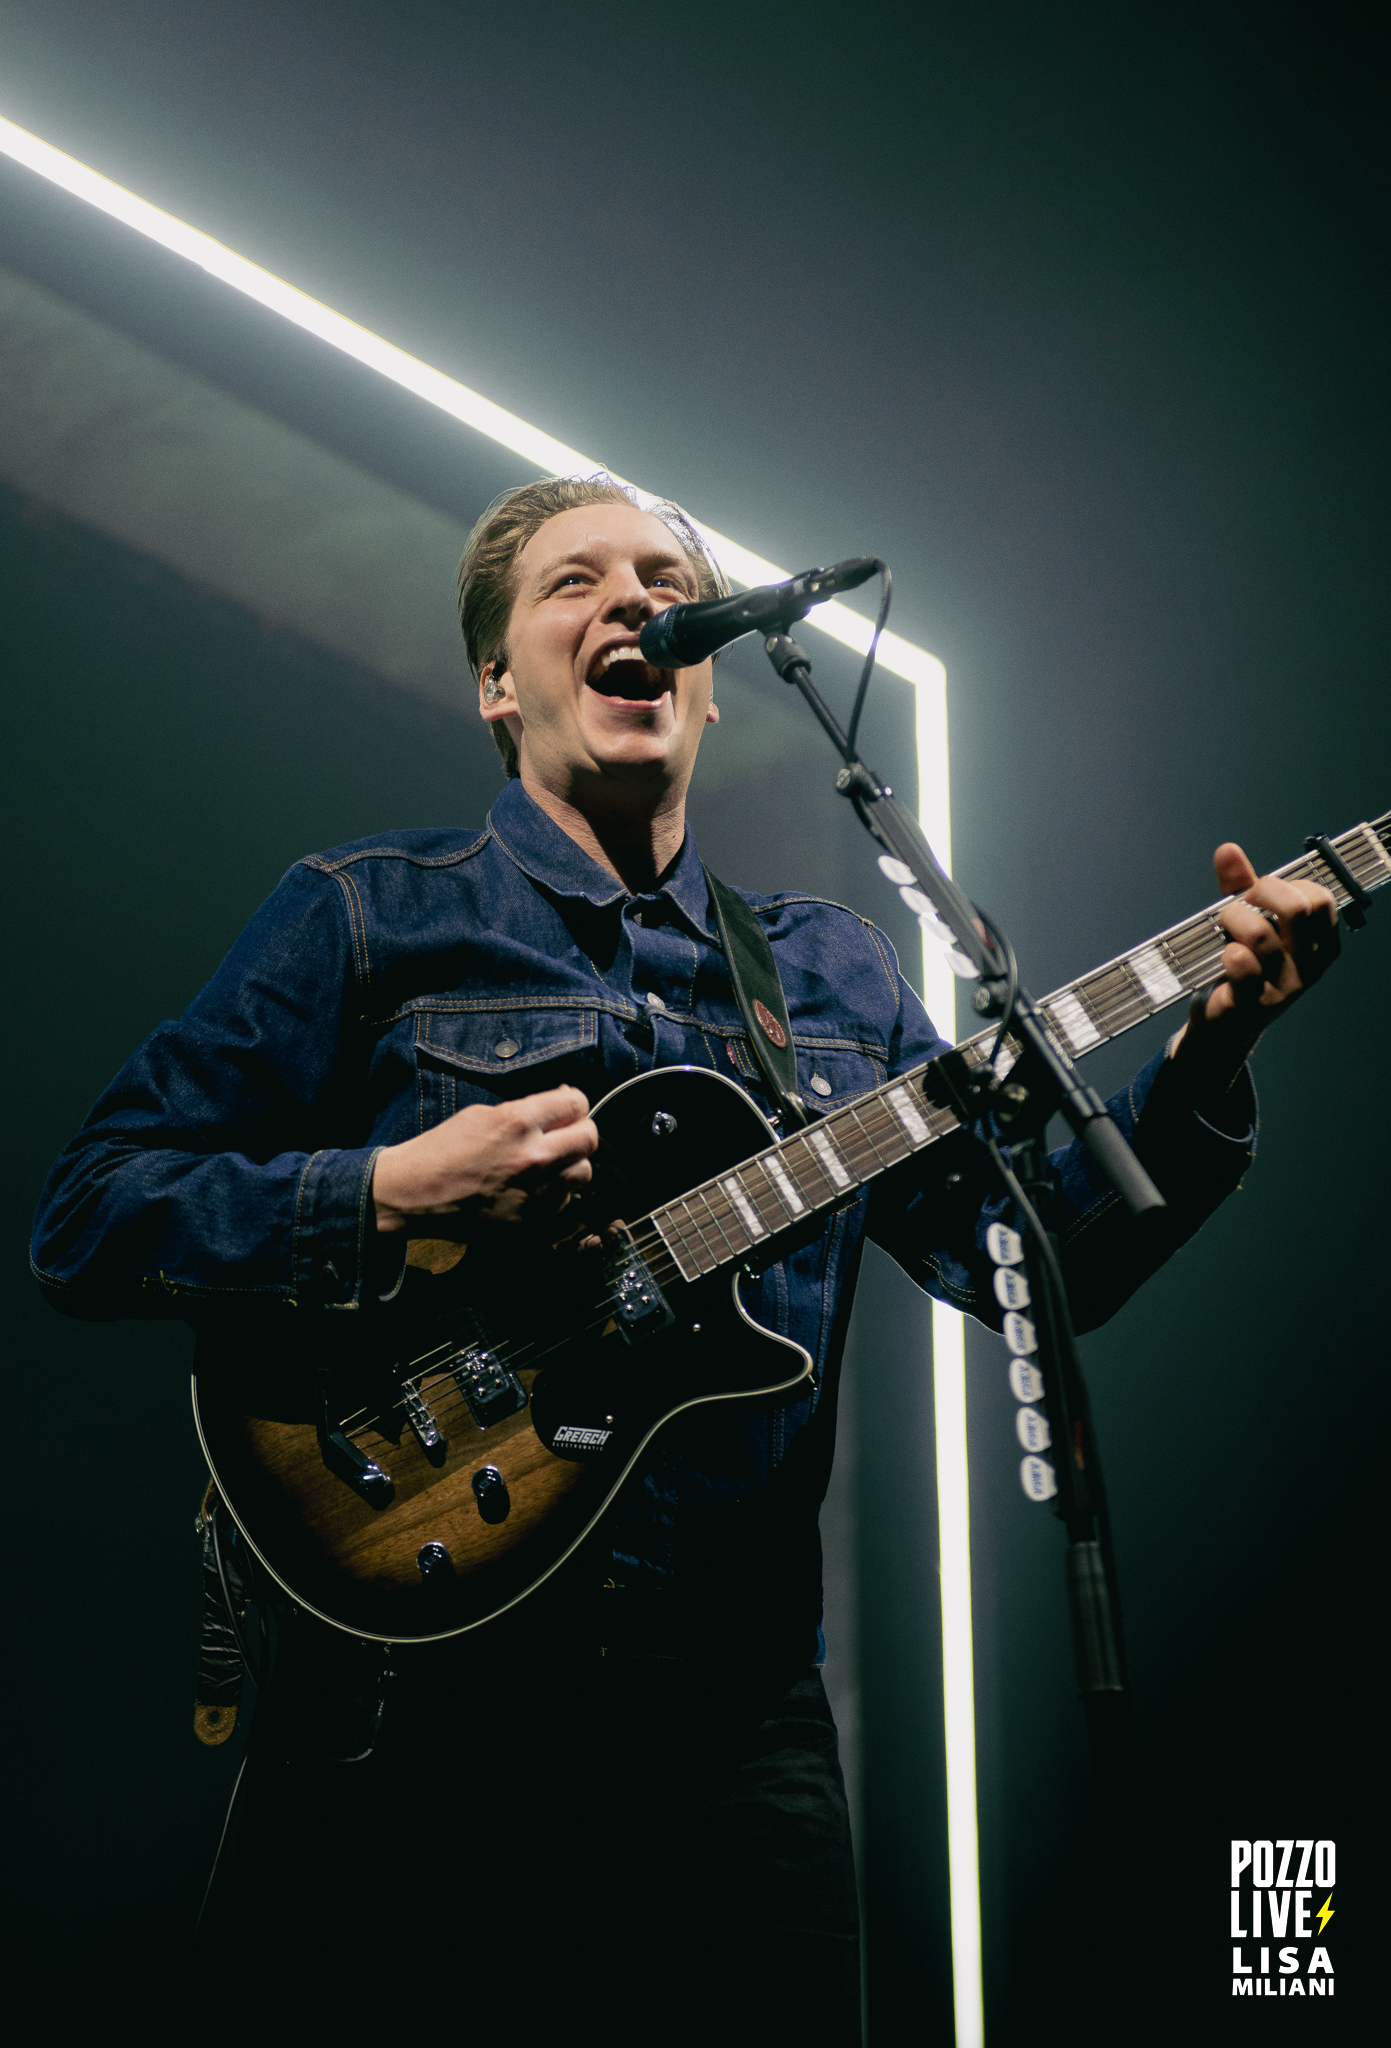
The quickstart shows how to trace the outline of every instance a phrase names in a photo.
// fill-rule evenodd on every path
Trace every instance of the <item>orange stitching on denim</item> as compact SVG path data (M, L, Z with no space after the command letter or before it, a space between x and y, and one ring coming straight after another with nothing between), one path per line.
M339 869L365 859L400 859L420 868L435 868L451 866L472 857L483 848L492 835L486 830L466 847L451 855L433 856L415 855L405 849L386 846L378 846L356 850L332 862L319 853L303 856L300 864L314 867L323 872L336 875Z
M921 1262L925 1271L929 1272L952 1299L953 1304L963 1306L974 1304L978 1297L974 1285L969 1283L962 1289L944 1275L936 1255L924 1252Z
M576 996L527 998L494 996L474 1000L425 997L414 999L392 1013L366 1021L382 1027L412 1017L421 1018L436 1015L480 1015L537 1011L577 1011L584 1015L610 1014L628 1021L643 1011L629 1000L615 996L606 1000L587 995L582 999Z
M296 1194L294 1221L292 1233L292 1273L291 1284L292 1294L297 1297L299 1288L300 1255L299 1250L301 1211L307 1177L315 1159L320 1156L317 1152L309 1156L301 1173Z
M364 1170L360 1186L358 1222L357 1260L352 1300L335 1305L344 1308L357 1309L360 1305L366 1257L365 1243L366 1235L366 1219L370 1205L372 1183L376 1157L383 1147L378 1146L371 1150Z
M867 920L862 919L889 985L897 1006L901 1007L900 972L896 952L889 939Z
M353 899L357 906L357 914L361 931L362 959L362 973L360 978L364 996L370 990L371 970L367 939L367 922L362 900L354 879L349 876L337 877L345 890L351 889Z
M755 915L762 916L780 908L800 903L828 908L839 911L852 918L868 933L896 1004L900 1001L896 956L891 944L872 922L855 910L832 899L820 898L799 894L790 894L774 898L767 903L756 908ZM896 965L891 969L880 945L882 939Z
M348 920L353 959L355 979L360 993L364 990L365 965L359 941L359 930L353 902L349 894L349 885L344 877L333 873L333 878L339 887L342 900Z
M1061 1242L1069 1246L1076 1242L1077 1238L1120 1204L1120 1198L1114 1191L1107 1189L1102 1192L1084 1212L1064 1231Z
M171 1300L184 1296L264 1294L290 1295L286 1284L277 1282L255 1283L243 1286L216 1287L204 1282L173 1281L162 1271L133 1276L132 1284L142 1290L157 1289ZM82 1290L87 1283L79 1279L67 1280L35 1265L31 1259L30 1271L39 1282L51 1288Z

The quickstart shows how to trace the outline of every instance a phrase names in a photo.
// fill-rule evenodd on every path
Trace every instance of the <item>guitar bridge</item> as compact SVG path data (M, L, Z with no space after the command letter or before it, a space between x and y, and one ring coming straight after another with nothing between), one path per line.
M441 1463L447 1454L447 1441L425 1399L416 1385L407 1380L402 1386L402 1403L409 1424L426 1456L432 1464Z
M619 1333L628 1344L635 1343L670 1326L675 1318L645 1260L629 1247L627 1254L615 1265L612 1274L614 1320Z
M483 1431L527 1406L527 1395L516 1375L498 1361L494 1353L478 1345L471 1345L444 1361L444 1369L451 1372L478 1429Z

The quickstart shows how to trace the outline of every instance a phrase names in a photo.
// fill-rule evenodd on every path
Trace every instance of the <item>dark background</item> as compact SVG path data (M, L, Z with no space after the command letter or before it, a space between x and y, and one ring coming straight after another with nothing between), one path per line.
M1302 7L909 9L383 6L3 0L0 111L497 400L788 566L877 550L895 566L897 629L941 655L949 671L956 871L1011 932L1040 993L1208 901L1212 845L1234 836L1264 865L1391 806L1386 680L1385 56L1362 9ZM235 1759L198 1751L189 1729L197 1572L190 1529L200 1484L177 1329L66 1324L40 1307L23 1270L28 1221L47 1163L129 1048L198 987L259 899L300 852L393 824L479 821L497 776L473 722L407 695L11 492L2 498L8 859L10 1217L3 1233L14 1537L8 1574L21 1829L12 1923L52 1968L172 1935L201 1887ZM1048 2039L1099 2000L1103 2039L1144 2039L1150 2023L1228 2027L1225 1846L1229 1836L1336 1836L1345 1895L1340 1992L1365 1957L1374 1614L1385 1609L1371 1504L1384 1492L1387 908L1336 974L1260 1052L1261 1160L1210 1229L1085 1349L1113 1497L1144 1759L1140 1809L1119 1848L1090 1830L1055 1523L1020 1496L998 1343L972 1338L970 1380L987 2037ZM856 1326L835 1568L854 1579L858 1624L831 1654L859 1677L871 2031L878 2042L950 2038L927 1320L906 1281L871 1265ZM529 470L4 162L0 260L461 519ZM695 807L705 856L738 883L825 889L910 939L791 707L785 749L740 771L736 720L722 726L718 797ZM887 677L871 754L911 782L906 692ZM1110 1087L1152 1049L1131 1039L1089 1063ZM743 652L731 664L735 705L765 686Z

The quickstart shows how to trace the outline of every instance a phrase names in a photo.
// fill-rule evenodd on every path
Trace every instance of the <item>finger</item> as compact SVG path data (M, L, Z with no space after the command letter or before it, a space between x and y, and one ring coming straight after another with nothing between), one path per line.
M1225 1009L1239 1008L1261 1001L1268 982L1267 964L1251 949L1241 944L1232 944L1224 949L1222 965L1224 979L1213 992L1208 1005L1208 1015L1220 1014ZM1225 998L1214 1012L1213 1003L1223 996L1225 990ZM1277 961L1283 961L1283 952L1276 946Z
M1223 907L1218 919L1231 941L1250 950L1259 957L1282 952L1282 941L1279 929L1261 910L1242 899L1237 899Z
M1257 878L1255 869L1242 849L1233 842L1225 842L1216 849L1213 860L1219 886L1225 894L1236 895L1250 888Z
M589 1105L587 1097L577 1088L566 1084L520 1100L516 1105L538 1129L546 1131L573 1124L588 1116Z
M1325 888L1315 883L1268 875L1254 882L1244 893L1244 901L1283 919L1292 921L1321 911L1329 920L1336 916L1336 908L1332 894Z
M1227 907L1221 919L1233 945L1243 957L1235 978L1241 979L1249 974L1249 959L1255 958L1266 982L1273 985L1283 985L1291 973L1290 953L1279 929L1273 922L1244 904L1238 903Z
M587 1119L555 1127L547 1131L537 1132L527 1147L524 1171L533 1174L540 1173L551 1174L579 1160L586 1161L598 1148L598 1132L592 1121Z

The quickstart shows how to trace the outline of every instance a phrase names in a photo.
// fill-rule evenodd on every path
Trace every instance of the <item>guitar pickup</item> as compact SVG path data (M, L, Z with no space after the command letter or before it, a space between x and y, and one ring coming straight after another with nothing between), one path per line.
M432 1464L441 1463L447 1454L447 1440L440 1429L428 1404L417 1386L407 1380L402 1387L402 1402L408 1422L426 1456Z
M631 1251L615 1267L612 1274L614 1320L620 1335L631 1345L671 1325L675 1319L645 1260Z
M483 1431L527 1406L527 1395L516 1375L498 1361L494 1353L474 1344L444 1361L444 1369L451 1372L478 1429Z

